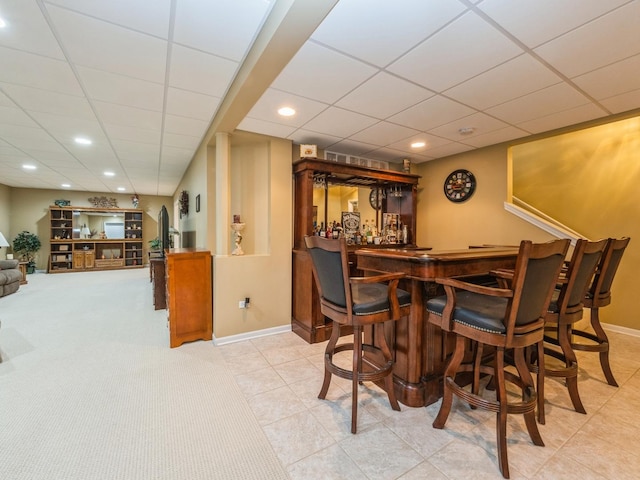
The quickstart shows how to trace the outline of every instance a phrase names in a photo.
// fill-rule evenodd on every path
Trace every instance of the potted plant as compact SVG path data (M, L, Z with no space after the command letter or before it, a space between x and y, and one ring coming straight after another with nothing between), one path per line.
M27 231L23 231L17 235L13 241L13 251L19 255L22 261L27 261L27 273L35 273L35 254L41 247L41 243L37 235Z
M154 251L159 250L161 250L161 241L159 237L156 237L148 242L149 244L150 250Z

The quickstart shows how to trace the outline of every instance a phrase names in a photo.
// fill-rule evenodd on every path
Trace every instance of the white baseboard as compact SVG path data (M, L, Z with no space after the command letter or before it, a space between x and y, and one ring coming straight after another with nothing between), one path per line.
M213 335L213 341L214 345L219 346L238 342L282 333L291 331L291 324L287 325L276 327L250 332L218 338Z
M602 323L602 327L607 330L614 332L628 335L636 337L640 337L640 330L610 324Z

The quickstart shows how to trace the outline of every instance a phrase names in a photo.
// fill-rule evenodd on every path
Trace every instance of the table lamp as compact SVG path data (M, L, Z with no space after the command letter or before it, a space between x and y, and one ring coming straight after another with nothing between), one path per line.
M0 231L0 248L2 247L6 247L10 246L10 245L6 239Z

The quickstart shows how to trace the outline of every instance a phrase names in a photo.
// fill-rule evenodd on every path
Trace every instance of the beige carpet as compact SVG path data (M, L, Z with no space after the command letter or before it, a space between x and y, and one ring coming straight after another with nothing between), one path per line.
M218 350L211 342L198 341L173 349L169 349L165 310L154 311L147 269L124 271L28 275L29 283L14 294L0 299L0 353L3 361L0 365L0 478L8 480L99 479L284 479L288 478Z

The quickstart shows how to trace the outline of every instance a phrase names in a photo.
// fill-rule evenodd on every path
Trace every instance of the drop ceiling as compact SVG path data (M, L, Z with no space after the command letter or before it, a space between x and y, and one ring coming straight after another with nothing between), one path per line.
M315 144L322 149L390 162L409 158L418 163L640 108L640 0L445 0L83 0L0 0L0 17L7 23L0 31L0 183L11 187L61 189L101 192L172 195L201 141L210 143L216 130L243 131L291 139L294 143ZM297 109L294 117L280 117L275 111L283 105ZM91 138L92 145L75 144L75 137ZM414 141L425 141L425 147L411 149Z

